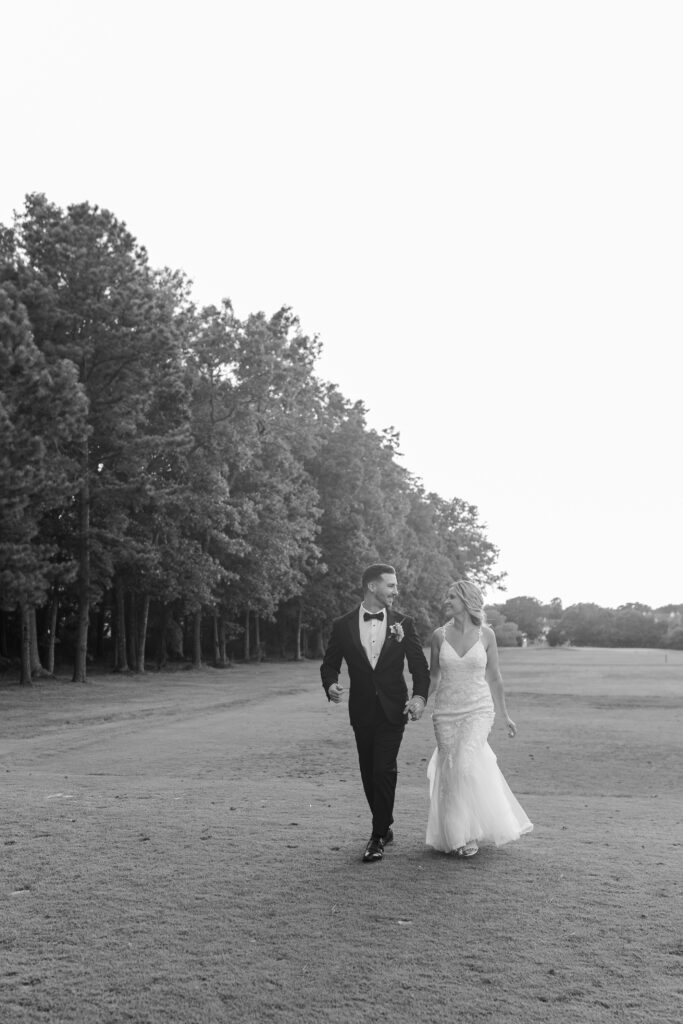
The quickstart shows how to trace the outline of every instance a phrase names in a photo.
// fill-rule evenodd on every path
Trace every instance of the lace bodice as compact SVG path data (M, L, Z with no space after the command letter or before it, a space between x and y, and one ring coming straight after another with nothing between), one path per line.
M435 697L434 713L469 714L473 712L488 712L493 710L493 703L489 687L485 677L487 655L481 639L481 629L478 639L461 658L445 636L445 627L441 627L442 640L439 653L439 663L441 675Z

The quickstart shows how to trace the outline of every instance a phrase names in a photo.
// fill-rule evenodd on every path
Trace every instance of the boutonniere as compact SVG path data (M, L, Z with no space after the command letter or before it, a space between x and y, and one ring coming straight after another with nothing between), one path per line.
M389 634L395 641L400 642L404 639L404 632L401 623L393 623L389 628Z

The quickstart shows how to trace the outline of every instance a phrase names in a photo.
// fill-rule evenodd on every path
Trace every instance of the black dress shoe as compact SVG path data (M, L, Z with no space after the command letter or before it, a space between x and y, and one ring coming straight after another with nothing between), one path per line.
M394 836L393 829L389 828L386 833L383 840L385 846L393 842Z
M384 840L380 837L372 836L368 842L362 859L365 863L379 861L383 858L384 846L385 845Z

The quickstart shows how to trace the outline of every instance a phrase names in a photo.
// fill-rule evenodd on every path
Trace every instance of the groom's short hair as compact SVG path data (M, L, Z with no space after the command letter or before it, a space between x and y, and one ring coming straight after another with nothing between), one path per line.
M362 576L362 588L364 593L367 590L368 584L379 579L384 574L395 574L395 569L391 565L383 563L377 563L366 568Z

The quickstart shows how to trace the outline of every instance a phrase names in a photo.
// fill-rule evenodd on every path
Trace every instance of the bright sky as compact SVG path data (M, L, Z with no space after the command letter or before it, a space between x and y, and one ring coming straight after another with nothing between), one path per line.
M41 191L60 206L85 199L111 209L149 249L152 263L185 269L202 304L230 297L239 316L288 304L325 347L319 374L368 406L370 425L400 430L404 464L432 490L476 504L508 574L508 593L612 605L638 600L653 605L683 601L683 485L681 481L681 370L683 250L683 7L678 0L475 0L358 0L116 1L23 0L3 12L1 221L7 224L28 191Z

